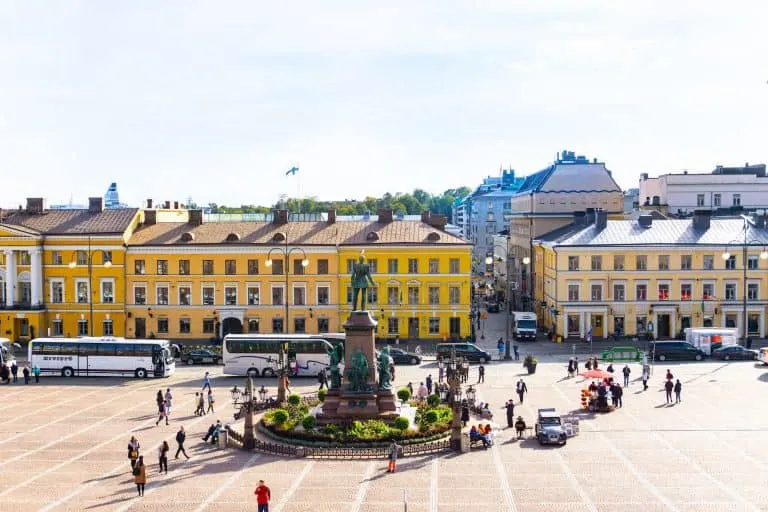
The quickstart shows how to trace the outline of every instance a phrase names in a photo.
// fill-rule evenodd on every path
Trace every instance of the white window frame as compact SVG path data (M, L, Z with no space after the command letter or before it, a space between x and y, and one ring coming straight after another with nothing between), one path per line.
M430 317L428 320L428 334L431 335L439 335L441 326L440 323L440 317L434 316L435 317ZM432 325L433 321L437 321L437 330L433 332Z
M705 194L697 194L697 198L696 199L697 203L697 207L701 207L705 206Z
M714 300L714 297L715 299L717 293L716 282L715 280L703 280L702 282L702 286L701 290L702 294L701 296L701 300ZM712 292L711 298L707 299L704 299L704 289L705 285L711 285L713 294Z
M106 318L102 320L102 332L103 336L114 336L114 325L112 320L108 318ZM104 328L108 325L110 326L109 331L111 332L105 332L108 330Z
M747 269L750 270L758 270L759 268L759 256L757 255L748 255L747 258ZM750 262L754 262L753 261L755 262L755 266L753 267L750 266Z
M693 281L689 280L680 280L678 284L679 284L679 288L680 300L681 301L689 302L694 300L694 285ZM685 285L689 285L691 290L690 297L689 299L683 299L682 292L682 287Z
M100 302L103 304L115 304L116 300L115 295L116 295L115 280L114 278L100 278ZM105 284L110 284L111 286L112 294L111 301L107 301L104 294L105 288Z
M760 300L761 294L761 285L760 280L756 279L748 279L747 282L747 288L748 300ZM749 286L751 285L756 285L757 287L757 296L754 298L750 298L749 295Z
M291 283L291 305L298 306L308 306L307 284L303 282L298 283ZM295 304L295 289L303 289L304 304ZM306 323L305 326L306 329Z
M656 297L653 301L672 301L672 289L671 284L672 284L671 280L657 280L656 285ZM666 284L667 290L667 299L662 299L659 297L660 293L660 287Z
M735 206L741 206L741 193L734 193L732 197L732 205Z
M316 284L316 304L319 305L330 305L331 303L331 288L330 283L323 282ZM319 292L321 288L327 288L328 290L328 303L326 304L321 304L319 296Z
M239 304L239 286L235 283L225 283L224 288L224 304L230 306L235 306ZM235 300L234 304L227 303L227 290L234 288L235 292Z
M63 321L62 319L54 319L52 320L51 335L54 337L62 337L64 336L64 332ZM60 327L59 332L57 335L56 328L57 324Z
M270 283L270 305L275 305L284 306L287 300L285 288L284 284L280 284ZM273 303L274 293L272 292L276 289L280 289L283 291L282 296L283 301L281 304L277 304ZM286 327L284 324L283 328L285 332Z
M192 296L192 291L193 287L192 287L191 283L179 283L177 286L177 305L186 305L181 303L181 292L183 288L188 288L190 293L189 294L189 305L193 305Z
M50 302L53 304L61 304L66 303L65 281L64 278L52 278L50 281L49 292ZM59 284L61 287L61 301L54 300L54 284Z
M605 290L605 284L601 281L590 281L590 285L589 292L590 290L589 298L590 302L602 302L606 301ZM600 290L600 299L593 299L592 290L593 286L599 286Z
M133 292L132 297L132 303L135 305L146 305L148 301L147 287L146 283L134 283L132 289ZM143 304L136 302L136 291L139 287L144 289L144 296L145 300Z
M713 206L716 207L720 207L722 204L722 197L721 193L717 193L713 194Z
M566 297L567 301L571 301L570 294L570 287L572 286L576 286L578 290L578 297L576 301L577 302L581 301L582 296L581 291L581 282L577 281L568 281L566 284Z
M216 287L215 283L206 282L206 283L201 284L200 293L201 293L200 300L201 298L200 305L207 306L216 305ZM212 288L213 290L213 300L212 304L206 304L205 299L205 289Z
M633 301L638 302L649 302L649 282L646 280L637 280L633 282L635 294L634 292L633 296ZM646 289L646 295L645 299L638 299L637 289L639 285L644 285Z
M75 278L75 303L80 304L89 304L91 296L90 285L89 279L85 278ZM80 301L79 290L81 283L85 285L87 294L86 295L86 300L83 302Z
M725 280L723 283L723 301L735 301L740 297L739 292L738 284L739 284L737 280ZM728 300L726 290L729 284L734 286L734 297L731 299Z
M258 306L261 302L261 298L260 283L250 282L246 283L246 287L247 305L254 306ZM250 289L257 289L257 300L255 304L251 303Z
M89 335L89 329L88 320L86 319L79 319L77 323L78 335L76 336L80 337L87 336ZM81 329L82 326L85 326L85 330Z
M168 283L155 283L155 305L170 305L170 287ZM164 304L160 304L159 299L160 296L159 291L161 288L165 288L166 292L167 302Z
M627 302L627 285L626 281L620 280L615 280L611 282L612 287L610 291L611 291L611 300L618 302ZM621 286L623 289L623 293L624 299L620 300L616 298L615 293L616 286Z

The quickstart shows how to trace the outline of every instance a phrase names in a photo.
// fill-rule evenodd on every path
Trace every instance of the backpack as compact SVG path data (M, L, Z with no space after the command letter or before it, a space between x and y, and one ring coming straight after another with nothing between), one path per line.
M136 464L133 469L132 474L135 476L139 476L141 472L140 465L138 464Z

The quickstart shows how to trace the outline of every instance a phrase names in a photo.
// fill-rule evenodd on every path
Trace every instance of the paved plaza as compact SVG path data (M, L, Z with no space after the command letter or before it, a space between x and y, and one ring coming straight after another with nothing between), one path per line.
M610 414L581 419L581 433L564 447L539 447L535 440L515 441L510 431L501 431L492 450L475 449L469 454L402 459L397 474L385 474L386 461L342 461L284 460L263 454L217 449L199 440L214 418L231 421L233 409L228 390L244 379L220 376L220 368L213 368L217 415L193 416L195 391L200 389L204 367L182 367L168 380L46 378L39 384L0 386L5 417L0 424L0 502L6 510L122 511L126 510L211 511L255 511L254 486L263 477L274 493L271 511L402 511L407 500L407 511L640 511L768 510L768 455L768 408L761 402L768 388L768 369L749 362L728 364L705 362L656 366L649 391L641 392L639 365L632 365L632 383L624 398L624 407ZM537 407L554 407L564 413L578 409L582 378L565 379L564 362L541 362L537 374L524 377L530 391L523 405L516 410L532 423ZM504 401L514 396L514 384L524 369L517 363L494 363L488 366L485 384L479 385L479 399L490 401L496 409L496 422L502 427ZM137 499L125 446L132 434L137 436L151 469L145 496ZM155 426L155 393L169 385L175 397L171 426ZM666 407L661 384L667 366L683 383L683 404ZM435 363L428 361L421 367L398 367L397 386L421 380L430 371L436 376ZM157 475L156 446L165 438L172 447L168 476ZM182 423L188 432L189 461L174 460L176 429ZM309 391L315 388L314 380L304 380L293 391Z

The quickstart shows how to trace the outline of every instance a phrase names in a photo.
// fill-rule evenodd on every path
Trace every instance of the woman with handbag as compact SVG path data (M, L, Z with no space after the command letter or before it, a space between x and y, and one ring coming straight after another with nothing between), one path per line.
M139 497L144 495L144 490L147 478L146 473L146 467L143 460L143 456L140 456L133 470L134 482L136 485Z
M139 456L140 445L137 439L132 435L128 445L128 457L131 463L132 471L135 467Z

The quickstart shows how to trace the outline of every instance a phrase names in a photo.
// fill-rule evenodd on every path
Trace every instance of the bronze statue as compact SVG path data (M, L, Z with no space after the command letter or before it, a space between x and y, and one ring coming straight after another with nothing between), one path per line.
M369 264L365 263L362 253L359 257L358 263L354 264L351 275L351 282L353 290L353 311L362 311L366 310L367 294L367 289L369 285L376 285L372 278ZM362 293L361 301L361 305L360 309L357 308L358 300L358 296Z
M347 368L345 372L348 382L346 387L346 391L354 393L368 393L372 391L372 386L368 384L369 370L369 366L368 361L364 353L358 348L351 361L351 368Z
M386 391L391 389L391 382L390 363L391 359L389 347L385 346L380 352L378 360L379 391Z
M331 384L330 389L339 389L341 386L341 374L339 366L343 359L343 345L335 344L328 351L330 362L329 367L331 379Z

